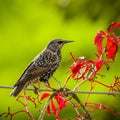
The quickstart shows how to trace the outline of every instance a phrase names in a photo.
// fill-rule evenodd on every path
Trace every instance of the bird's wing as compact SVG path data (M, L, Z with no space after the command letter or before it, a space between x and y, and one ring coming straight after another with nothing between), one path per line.
M18 84L23 82L23 83L35 78L40 74L45 72L49 70L54 66L56 65L56 62L49 62L46 68L45 66L43 67L37 66L34 61L32 61L25 70L19 79L14 86L17 86Z

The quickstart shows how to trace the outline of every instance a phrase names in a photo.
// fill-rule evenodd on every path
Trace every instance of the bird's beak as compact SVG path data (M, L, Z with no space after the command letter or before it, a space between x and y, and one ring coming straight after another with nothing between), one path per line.
M64 43L65 44L71 42L75 42L71 40L65 40Z

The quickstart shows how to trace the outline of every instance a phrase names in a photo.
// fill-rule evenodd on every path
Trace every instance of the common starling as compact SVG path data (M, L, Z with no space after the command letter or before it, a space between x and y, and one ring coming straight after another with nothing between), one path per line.
M24 89L30 84L35 83L39 81L41 81L45 83L49 81L47 80L51 77L58 67L61 61L61 49L64 44L71 42L72 42L74 41L66 40L59 39L55 39L51 41L50 41L46 48L39 54L35 57L25 70L17 82L15 83L14 88L10 95L16 96L20 93L22 89Z

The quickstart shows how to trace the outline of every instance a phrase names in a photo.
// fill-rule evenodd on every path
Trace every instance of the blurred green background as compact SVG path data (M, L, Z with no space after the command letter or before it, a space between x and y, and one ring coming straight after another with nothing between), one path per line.
M62 50L63 59L59 68L54 75L57 79L61 80L62 85L69 74L65 74L72 62L69 54L71 51L75 57L84 56L87 58L95 59L95 55L96 51L93 40L95 36L99 30L106 30L107 28L112 22L120 20L120 0L58 0L0 0L0 62L0 85L8 86L12 86L17 80L27 65L39 52L43 50L47 43L51 40L55 38L60 38L68 40L73 40L76 42L69 44L65 45ZM8 96L11 90L5 89L0 89L0 114L7 111L9 105L12 113L18 110L24 109L24 107L14 100L16 99ZM93 95L90 97L90 101L102 103L111 107L116 111L120 111L120 96L115 97L104 95ZM104 82L109 84L112 83L115 75L119 75L120 71L119 67L120 65L120 55L118 50L115 62L110 65L111 68L109 72L104 71L105 68L100 72L106 74L106 78L100 80L104 80ZM120 116L114 117L110 112L105 110L95 111L92 113L96 120L119 120ZM61 112L61 117L65 118L69 117L71 120L77 116L71 107L66 109ZM23 113L22 113L15 116L13 120L23 119L26 120L29 118ZM30 105L30 109L37 120L39 114L34 107ZM89 84L84 84L79 90L89 90ZM67 84L70 89L77 83L73 80ZM105 91L104 87L99 86L94 89L97 91ZM86 95L79 95L80 99L84 102ZM54 80L50 79L50 83L54 85L55 84ZM2 120L6 120L10 118L2 118ZM53 120L54 118L52 115L50 118ZM49 118L46 116L45 119L46 120ZM34 94L31 91L30 94Z

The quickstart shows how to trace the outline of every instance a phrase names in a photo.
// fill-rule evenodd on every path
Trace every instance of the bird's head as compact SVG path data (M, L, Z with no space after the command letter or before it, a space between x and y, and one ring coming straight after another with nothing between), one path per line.
M55 52L61 49L64 44L71 42L74 42L70 40L69 40L55 39L51 41L50 41L47 47L47 49L52 50L50 51Z

